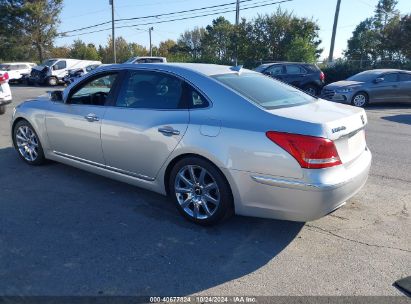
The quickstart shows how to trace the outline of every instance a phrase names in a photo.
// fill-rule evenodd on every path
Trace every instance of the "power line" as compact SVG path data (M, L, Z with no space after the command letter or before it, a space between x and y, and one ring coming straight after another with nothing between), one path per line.
M144 23L129 25L122 26L118 26L116 27L117 29L124 28L135 27L147 25L151 25L155 24L172 22L190 19L192 19L221 14L233 12L237 11L234 9L226 9L228 10L217 11L210 13L192 16L176 18L175 19L161 20ZM269 6L284 3L294 1L292 0L281 0L283 1L279 1L262 4L244 7L240 10L246 10L261 7ZM111 28L104 28L106 29L102 29L88 32L70 35L66 35L62 37L72 37L89 34L111 30Z
M115 20L114 19L115 22L128 21L142 19L157 18L165 16L170 16L172 15L185 13L197 11L214 8L223 7L231 5L236 4L236 2L232 2L228 3L210 6L198 8L188 10L184 10L175 12L153 15L137 17L129 18L123 18ZM100 23L84 27L59 33L60 35L64 35L65 34L84 30L104 25L111 23L111 21L112 20ZM247 2L254 1L256 0L242 0L239 2ZM283 1L286 2L288 1Z

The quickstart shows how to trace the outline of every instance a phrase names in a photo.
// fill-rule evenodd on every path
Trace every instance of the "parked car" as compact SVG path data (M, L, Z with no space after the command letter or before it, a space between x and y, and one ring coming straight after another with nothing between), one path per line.
M20 82L21 79L24 74L28 74L30 73L32 68L37 65L35 63L25 62L16 62L12 63L4 63L0 64L0 71L7 71L9 76L9 82Z
M63 82L67 85L71 84L72 83L79 78L95 69L100 66L102 65L98 64L92 64L94 65L89 65L83 68L69 70L67 75L63 77Z
M164 57L156 57L146 56L142 56L140 57L133 57L124 62L125 64L144 63L166 63L167 61L168 60Z
M411 102L411 71L391 69L376 69L359 73L343 81L332 83L324 87L321 94L322 98L332 101L350 104L359 107L364 107L371 103L388 102Z
M19 155L27 164L40 165L47 158L170 196L183 216L198 224L214 224L234 214L299 221L312 220L323 216L340 207L362 187L366 181L371 163L371 154L367 147L364 134L367 117L363 109L321 100L264 75L248 70L210 64L119 64L96 69L62 91L51 92L50 99L42 96L18 105L12 120L12 140Z
M54 86L58 84L63 82L63 78L67 75L69 70L78 69L83 68L90 65L99 65L102 63L100 61L80 60L76 59L58 58L44 60L42 64L33 68L30 75L29 79L29 83L44 84Z
M314 64L302 63L283 62L279 63L266 63L259 66L254 70L294 86L306 92L311 95L316 96L320 94L321 90L324 85L325 77L324 73Z
M6 111L6 105L11 103L12 101L12 96L9 84L8 85L9 77L8 72L0 71L0 115L4 114Z

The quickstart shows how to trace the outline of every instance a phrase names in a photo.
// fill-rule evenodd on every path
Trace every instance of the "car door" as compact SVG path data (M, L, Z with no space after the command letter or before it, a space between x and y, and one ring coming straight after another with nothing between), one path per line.
M398 73L386 73L388 74L383 74L378 77L370 88L370 100L373 102L397 102L401 100L401 97L399 96L398 81Z
M53 68L53 75L58 77L59 78L63 78L67 73L67 63L65 60L61 60L59 61L53 65L52 70Z
M186 131L189 120L189 111L184 104L183 95L184 83L181 79L169 74L152 71L130 70L125 77L115 103L107 109L102 125L101 137L104 157L108 166L115 171L148 180L153 180L168 157L180 141Z
M409 73L400 73L399 76L399 85L398 83L399 89L399 95L402 96L401 101L404 102L411 102L411 74Z
M302 83L307 74L307 72L303 68L298 65L286 65L285 68L285 74L284 78L286 82L296 87L302 88Z
M71 89L66 98L65 102L55 102L46 113L46 125L48 137L52 151L58 155L86 162L90 162L98 164L104 164L100 135L101 131L101 124L106 108L105 104L112 98L117 79L119 75L118 72L105 72L87 78Z

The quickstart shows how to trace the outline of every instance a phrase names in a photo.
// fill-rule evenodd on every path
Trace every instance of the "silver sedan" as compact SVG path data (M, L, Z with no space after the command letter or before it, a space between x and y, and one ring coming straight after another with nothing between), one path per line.
M108 66L95 70L63 91L54 91L47 97L41 97L24 102L15 109L11 123L13 143L20 157L30 165L41 165L47 158L170 196L183 216L199 224L214 224L234 214L299 221L314 220L335 210L362 188L367 179L371 162L371 154L367 147L364 134L367 118L363 109L317 99L262 74L236 67L200 64L154 64L124 65Z

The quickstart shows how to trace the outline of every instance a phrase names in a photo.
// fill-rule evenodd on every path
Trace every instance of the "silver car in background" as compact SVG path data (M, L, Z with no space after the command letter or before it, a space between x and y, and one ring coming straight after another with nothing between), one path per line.
M214 224L234 214L298 221L314 220L327 214L340 207L366 183L371 163L371 154L367 147L364 134L367 118L363 109L317 99L285 84L256 72L235 67L200 64L122 64L99 68L62 91L53 91L50 96L27 101L16 108L11 122L13 143L21 158L29 164L40 165L47 158L145 188L171 197L181 214L191 221L201 224Z
M409 71L390 69L376 69L359 73L343 81L332 83L324 87L322 91L321 97L328 100L338 102L350 104L360 107L364 107L371 103L388 102L406 102L411 103L411 72Z

